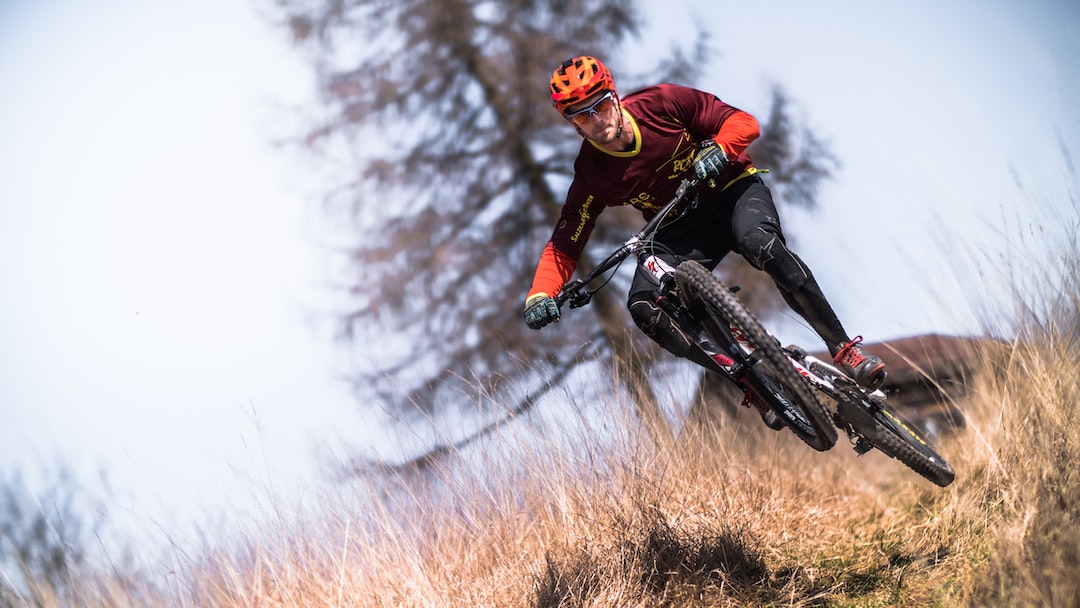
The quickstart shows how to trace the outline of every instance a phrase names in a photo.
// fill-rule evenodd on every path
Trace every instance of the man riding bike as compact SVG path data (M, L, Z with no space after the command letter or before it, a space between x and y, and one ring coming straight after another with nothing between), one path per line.
M730 250L739 253L754 267L769 273L788 305L803 318L826 343L837 365L864 387L877 388L885 379L885 365L879 357L863 352L860 337L850 339L807 266L787 246L771 194L745 149L761 134L756 118L703 91L671 84L659 84L619 98L610 70L594 57L578 56L560 63L550 81L551 102L584 139L574 166L574 177L553 234L542 253L526 301L524 316L529 328L538 329L561 318L555 297L570 278L599 214L607 206L632 205L648 219L673 196L682 178L694 174L709 184L699 193L699 204L659 230L655 240L664 246L659 256L673 266L684 260L695 260L712 270ZM656 286L639 266L630 287L628 307L638 328L675 356L696 360L704 355L657 304Z

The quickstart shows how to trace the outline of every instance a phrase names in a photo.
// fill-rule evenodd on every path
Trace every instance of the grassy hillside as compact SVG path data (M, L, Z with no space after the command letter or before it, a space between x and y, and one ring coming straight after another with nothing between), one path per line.
M608 432L604 440L579 437L571 451L524 427L483 448L482 460L420 472L430 483L389 482L377 475L335 497L323 497L312 516L283 520L275 529L253 530L238 546L179 559L161 587L124 586L106 574L85 584L82 595L91 605L306 606L735 606L768 605L859 606L1076 606L1080 600L1080 472L1080 427L1073 419L1080 392L1080 343L1074 316L1070 325L1030 323L1022 337L1001 352L987 353L973 396L961 406L971 416L965 429L941 442L941 451L957 470L957 482L941 490L876 452L859 458L842 444L827 454L814 453L788 434L769 431L752 415L724 421L719 428L689 430L669 453L646 452L631 425Z
M939 441L940 450L958 472L955 483L941 490L876 451L859 458L842 442L829 453L815 453L787 432L771 432L749 411L710 427L687 428L672 449L653 452L628 417L592 423L575 432L523 418L481 445L419 470L373 473L330 496L311 498L307 515L278 514L273 526L229 529L234 538L199 556L176 552L167 568L131 578L115 572L80 573L60 591L44 585L22 596L0 589L0 606L42 605L221 606L445 606L484 607L617 606L1080 606L1080 425L1076 420L1080 391L1080 269L1074 251L1037 311L1021 305L1016 339L984 355L970 395L958 406L968 415L966 426ZM611 403L611 412L629 412L627 403Z

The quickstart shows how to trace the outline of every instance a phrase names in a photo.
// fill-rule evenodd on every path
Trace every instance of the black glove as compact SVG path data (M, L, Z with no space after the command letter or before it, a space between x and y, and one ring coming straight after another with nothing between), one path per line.
M524 314L526 324L532 329L538 330L552 322L559 322L561 317L559 308L555 300L546 294L540 293L534 295L527 299Z
M720 175L729 164L728 159L721 146L711 141L707 141L698 148L693 164L695 175L701 180L710 182L710 186L715 186L713 180Z

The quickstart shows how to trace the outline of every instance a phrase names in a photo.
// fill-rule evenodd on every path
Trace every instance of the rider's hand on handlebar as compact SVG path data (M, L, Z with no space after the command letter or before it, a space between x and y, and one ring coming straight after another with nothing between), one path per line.
M721 146L712 141L708 141L699 147L693 165L695 174L701 181L709 181L711 186L713 186L712 180L719 176L727 166L729 161Z
M524 318L527 325L532 329L538 330L552 322L559 322L560 318L560 310L555 300L544 293L538 293L530 297L526 300L526 304L524 312Z

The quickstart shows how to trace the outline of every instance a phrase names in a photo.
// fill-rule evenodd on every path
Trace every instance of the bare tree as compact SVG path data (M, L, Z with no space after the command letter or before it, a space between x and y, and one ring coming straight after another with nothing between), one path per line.
M328 115L305 138L313 149L345 149L354 159L355 171L327 197L332 205L348 209L358 231L351 255L350 308L341 317L341 337L362 344L380 344L379 361L355 373L356 389L399 407L432 413L442 402L465 403L455 391L463 386L491 393L513 385L533 388L511 412L527 409L538 393L583 362L597 359L616 362L644 422L661 441L665 431L644 370L655 352L631 326L618 289L601 291L591 307L565 320L560 331L530 332L521 321L522 302L541 250L558 215L579 141L545 101L545 88L555 62L570 55L589 53L608 59L624 85L635 82L631 66L619 65L616 48L638 28L633 4L625 0L322 0L278 0L281 18L298 44L311 53ZM693 49L673 49L657 68L673 81L692 82L707 56L703 37ZM619 221L600 222L589 249L599 254L623 239L639 219L612 213Z

